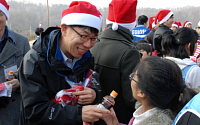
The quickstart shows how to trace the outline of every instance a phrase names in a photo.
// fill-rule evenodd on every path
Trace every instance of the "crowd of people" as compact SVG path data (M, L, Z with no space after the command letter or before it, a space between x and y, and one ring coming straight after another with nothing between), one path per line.
M12 86L12 97L2 96L2 90L0 90L0 125L96 125L183 125L200 124L200 105L199 101L200 83L200 70L199 63L200 47L199 43L200 37L200 21L197 25L196 30L192 29L193 25L191 21L186 21L182 26L180 21L174 21L175 14L171 10L163 9L158 12L155 16L149 18L145 15L136 16L137 4L137 0L112 0L109 6L109 12L106 21L106 28L100 33L102 25L102 15L94 5L85 1L72 1L68 8L62 11L61 23L59 27L49 27L45 30L40 26L36 30L37 37L31 48L29 44L28 38L11 30L7 26L7 22L9 18L9 6L5 0L0 0L0 83L5 83ZM115 99L115 104L110 110L102 108L98 108L97 105L104 96L109 95L113 89L119 94ZM12 70L18 74L13 80L7 81L8 71ZM89 79L88 75L90 71L95 71L98 75L98 79ZM96 87L96 82L100 83L101 87Z

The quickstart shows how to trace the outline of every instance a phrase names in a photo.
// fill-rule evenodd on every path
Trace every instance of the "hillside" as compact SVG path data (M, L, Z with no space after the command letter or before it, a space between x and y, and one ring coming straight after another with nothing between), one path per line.
M42 23L42 26L45 30L48 26L48 21L47 6L45 5L40 4L26 3L18 2L10 0L8 3L10 5L10 9L9 14L10 14L10 18L8 22L8 27L15 31L16 31L28 37L34 35L34 30L38 27L39 23ZM178 8L174 8L170 9L174 12L174 19L175 21L179 21L183 24L187 19L193 23L193 27L196 27L197 24L200 19L200 12L199 14L200 7L195 7L187 6L189 7ZM50 17L50 26L56 26L56 25L60 26L61 16L62 10L68 8L68 5L64 5L59 4L49 7ZM137 9L137 16L141 15L145 15L149 17L156 15L156 13L161 9L147 8L141 8ZM106 23L105 22L108 12L108 8L98 8L102 14L103 16L103 26L101 27L105 27Z

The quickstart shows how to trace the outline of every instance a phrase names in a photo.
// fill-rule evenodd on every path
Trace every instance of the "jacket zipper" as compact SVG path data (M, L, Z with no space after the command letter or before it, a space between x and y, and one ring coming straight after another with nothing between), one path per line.
M55 110L54 106L53 108L52 106L51 111L49 118L51 120L52 119L52 115Z

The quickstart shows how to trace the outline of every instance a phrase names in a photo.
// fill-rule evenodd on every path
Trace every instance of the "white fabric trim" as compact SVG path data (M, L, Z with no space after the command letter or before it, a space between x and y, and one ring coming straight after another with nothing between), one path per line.
M112 28L113 30L117 30L118 29L118 25L119 25L128 29L131 31L133 30L134 27L135 29L136 22L128 23L118 23L110 21L107 19L106 20L106 24L113 24Z
M145 38L146 35L132 35L140 38Z
M61 20L61 26L62 24L71 25L80 25L92 27L98 29L100 31L102 23L102 16L98 17L90 14L82 13L70 13L72 14L68 14L64 16Z
M199 113L196 111L192 109L187 109L181 114L180 114L175 123L175 125L177 124L177 123L183 115L187 112L191 112L198 116L200 119L200 113Z
M152 24L152 29L156 27L155 20Z
M187 22L184 27L185 27L189 24L193 25L192 24L192 22Z
M172 15L174 14L172 11L168 13L167 16L164 17L159 23L161 24L167 21L171 16Z
M9 19L9 13L7 9L4 5L0 3L0 10L6 15L7 19L8 21Z
M178 28L178 25L176 24L172 24L172 26L174 26Z

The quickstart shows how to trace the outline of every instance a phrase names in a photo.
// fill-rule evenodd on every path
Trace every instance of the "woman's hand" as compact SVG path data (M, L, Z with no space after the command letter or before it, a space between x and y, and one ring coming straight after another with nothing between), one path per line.
M106 122L107 125L119 125L119 123L115 113L112 107L111 110L110 108L111 113L105 115L101 118Z

